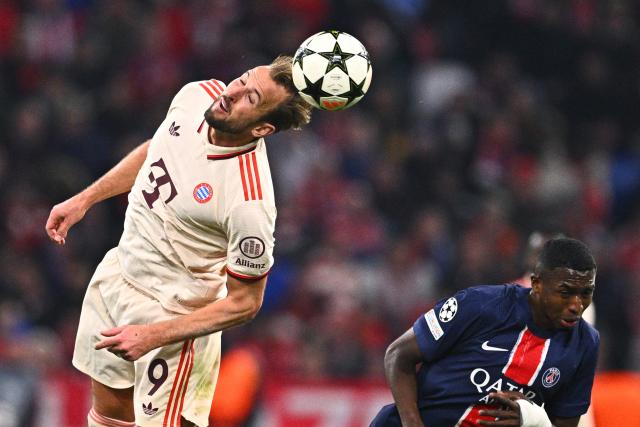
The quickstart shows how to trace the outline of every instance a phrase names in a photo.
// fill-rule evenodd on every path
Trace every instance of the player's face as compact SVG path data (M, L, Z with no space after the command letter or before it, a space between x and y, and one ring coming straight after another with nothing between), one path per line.
M270 124L261 123L260 119L269 111L287 99L289 95L285 88L279 85L269 76L269 66L259 66L248 71L231 82L220 96L205 113L205 119L210 126L217 130L232 134L239 134L248 133L255 137L265 136L275 130Z
M574 327L580 319L584 311L591 303L595 285L596 270L581 272L566 268L557 268L550 271L544 271L539 275L532 276L532 294L534 319L537 325L546 329L568 329Z

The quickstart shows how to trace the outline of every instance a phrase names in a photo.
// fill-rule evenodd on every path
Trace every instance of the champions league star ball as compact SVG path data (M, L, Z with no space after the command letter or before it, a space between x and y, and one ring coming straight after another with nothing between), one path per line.
M317 108L334 111L349 108L358 102L365 94L370 86L372 75L372 69L368 53L363 45L354 37L346 33L338 31L324 31L313 35L303 42L296 52L293 61L293 81L300 94L308 103Z

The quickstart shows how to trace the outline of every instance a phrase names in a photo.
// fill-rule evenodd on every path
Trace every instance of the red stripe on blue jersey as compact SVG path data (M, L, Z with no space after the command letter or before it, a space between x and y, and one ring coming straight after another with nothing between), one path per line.
M545 360L550 341L549 339L545 339L535 336L526 326L521 332L515 345L511 352L509 359L502 371L504 375L520 384L532 385L540 370Z
M456 423L455 427L477 427L480 420L490 421L494 421L497 419L494 417L479 414L481 410L494 410L499 408L493 405L473 405L468 408L463 414L460 420Z

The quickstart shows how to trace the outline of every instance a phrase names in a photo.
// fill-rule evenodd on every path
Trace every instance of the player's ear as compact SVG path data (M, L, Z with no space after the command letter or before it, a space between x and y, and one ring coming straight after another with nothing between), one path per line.
M260 138L265 137L271 134L275 133L276 129L275 126L270 123L266 122L262 122L254 127L251 131L253 137L256 138Z
M541 291L542 282L539 274L533 273L531 275L531 285L532 291L537 293Z

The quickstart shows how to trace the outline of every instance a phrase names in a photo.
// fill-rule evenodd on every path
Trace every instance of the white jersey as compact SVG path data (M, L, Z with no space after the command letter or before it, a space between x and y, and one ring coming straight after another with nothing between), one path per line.
M118 257L124 277L140 290L158 299L165 308L180 313L186 313L226 296L226 274L243 279L257 279L266 275L273 263L274 231L276 212L272 182L264 139L239 147L222 147L211 144L208 139L208 125L204 120L204 113L224 89L224 85L216 80L190 83L183 87L173 100L166 118L153 136L145 162L139 172L129 195L123 234L118 246Z

